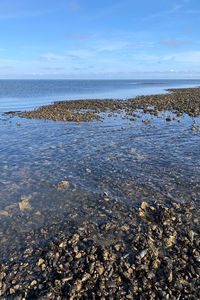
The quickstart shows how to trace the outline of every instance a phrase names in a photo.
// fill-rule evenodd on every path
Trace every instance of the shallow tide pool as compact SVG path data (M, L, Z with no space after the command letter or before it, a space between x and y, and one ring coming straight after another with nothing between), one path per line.
M89 218L98 221L95 203L104 193L131 206L137 205L142 201L173 199L184 203L184 201L194 202L199 206L200 186L200 157L199 146L200 132L192 129L193 124L200 125L200 119L184 116L167 123L165 119L167 113L156 117L141 114L135 122L117 115L103 120L86 123L71 123L31 120L1 116L0 123L0 219L1 256L7 255L7 247L12 243L10 250L16 248L25 235L34 229L39 229L57 222L62 222L63 217L74 224L78 224ZM31 210L21 211L18 203L26 197L30 199ZM58 189L58 183L63 180L68 181L70 186L65 189ZM141 121L147 118L151 121L147 125Z

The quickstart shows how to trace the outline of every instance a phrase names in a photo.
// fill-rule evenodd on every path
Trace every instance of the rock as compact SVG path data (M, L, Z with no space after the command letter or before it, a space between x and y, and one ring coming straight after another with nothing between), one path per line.
M149 204L145 201L144 200L141 204L141 209L146 210L149 206Z
M14 294L15 293L15 289L11 288L9 290L10 294Z
M172 247L174 244L176 240L176 232L175 232L167 238L164 238L164 241L167 248L170 247Z
M37 281L35 280L34 279L31 283L31 286L33 286L37 285Z
M32 197L33 196L30 195L26 196L22 196L20 201L19 203L19 207L21 211L31 210L32 208L30 204L30 201Z
M82 287L82 281L81 280L77 280L76 285L75 283L76 287L78 293L81 289Z
M8 217L9 215L9 213L5 210L0 210L0 217L3 216L4 217Z
M76 259L80 259L82 256L81 252L78 252L75 257Z
M146 119L142 120L143 123L147 125L148 123L149 125L150 121L149 119Z
M98 268L97 266L97 273L101 276L104 272L105 270L103 266L99 266Z
M45 262L44 259L40 258L38 262L37 263L38 266L40 266Z
M38 236L38 230L29 233L24 239L23 249L12 256L10 260L1 262L0 281L0 299L23 299L27 298L34 299L109 299L178 299L188 299L188 295L193 299L199 299L198 288L198 282L200 271L198 266L200 261L199 244L199 222L194 222L198 209L194 210L186 205L177 205L168 201L166 205L162 202L151 201L142 203L140 208L133 208L123 203L110 201L106 204L100 196L99 209L105 206L104 211L108 210L108 218L103 214L104 222L100 224L109 224L109 231L105 230L106 226L99 226L98 222L87 220L77 226L68 227L68 220L49 226L53 238L39 245L35 243ZM145 218L137 217L141 211L150 213L157 227L152 231L152 222ZM130 229L124 234L120 229L126 224ZM117 214L113 219L114 209ZM43 233L48 233L46 228Z
M127 232L131 229L130 228L129 225L125 224L121 227L121 229L122 231Z
M61 181L57 184L58 189L67 189L69 186L69 182L65 180Z
M194 132L198 132L200 130L200 126L195 124L193 124L191 130Z
M139 259L143 259L146 255L148 251L148 249L145 249L141 251L138 256Z
M172 121L172 119L169 115L166 119L167 122Z

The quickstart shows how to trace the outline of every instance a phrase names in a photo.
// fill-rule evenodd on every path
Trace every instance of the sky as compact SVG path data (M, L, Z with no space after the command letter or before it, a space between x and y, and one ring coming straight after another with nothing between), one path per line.
M142 0L138 1L130 0L0 0L0 78L51 79L80 79L84 78L93 79L100 78L104 79L161 78L200 78L200 0Z

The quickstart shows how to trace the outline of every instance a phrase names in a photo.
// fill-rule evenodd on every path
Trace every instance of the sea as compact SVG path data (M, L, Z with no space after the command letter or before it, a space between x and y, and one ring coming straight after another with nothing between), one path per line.
M200 85L200 80L147 80L134 80L130 79L128 80L0 80L0 113L7 111L28 110L60 100L94 99L126 99L141 95L154 94L158 94L166 92L166 89L184 87L194 87Z

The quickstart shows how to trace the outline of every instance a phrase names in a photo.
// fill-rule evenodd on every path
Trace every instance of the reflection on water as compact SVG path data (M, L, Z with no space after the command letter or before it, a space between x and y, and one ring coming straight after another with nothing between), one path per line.
M32 229L58 222L64 218L78 222L89 216L95 218L95 201L104 191L120 201L124 201L129 205L134 205L145 199L149 200L171 198L180 201L198 201L200 192L200 158L199 145L200 131L193 132L191 128L194 121L186 116L168 123L161 117L148 117L152 120L147 126L141 121L144 116L133 122L119 117L106 119L102 122L80 123L82 124L44 121L38 121L13 118L7 118L1 115L0 127L0 232L2 251L6 251L7 241L12 240L13 247L24 234ZM27 212L21 212L18 205L21 197L31 197L31 210ZM69 183L69 188L63 190L57 189L57 183L66 179ZM200 119L196 117L196 123L200 123Z

